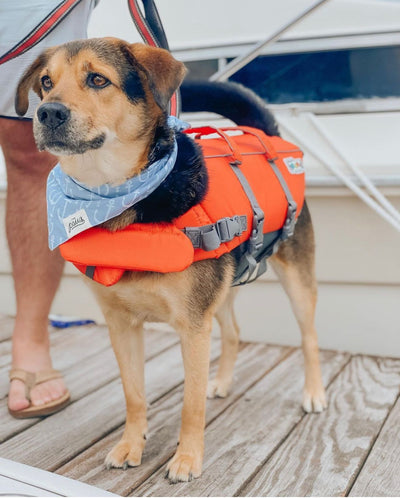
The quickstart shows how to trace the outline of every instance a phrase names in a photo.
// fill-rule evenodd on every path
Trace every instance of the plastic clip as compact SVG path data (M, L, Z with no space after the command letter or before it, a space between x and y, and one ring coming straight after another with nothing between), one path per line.
M253 223L253 227L251 235L249 240L248 253L253 254L263 247L263 232L264 216L264 212L257 206L253 207L254 212Z
M283 227L282 231L281 240L285 240L292 236L294 232L296 221L297 203L293 200L292 200L288 202L288 207L286 220Z

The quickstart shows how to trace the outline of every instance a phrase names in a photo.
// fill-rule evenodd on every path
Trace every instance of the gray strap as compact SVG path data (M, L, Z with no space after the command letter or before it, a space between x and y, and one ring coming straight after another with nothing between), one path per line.
M246 252L244 255L245 260L246 259L248 267L247 274L247 278L242 282L243 284L251 282L251 278L257 266L257 262L254 256L250 252Z
M237 275L233 281L231 286L238 286L253 282L254 281L267 271L267 257L264 257L258 264L255 258L247 253L246 252L243 256L244 259L246 259L247 265L246 273ZM257 271L255 272L256 267ZM246 277L243 276L246 275Z
M286 220L282 230L281 240L285 240L293 235L296 221L297 204L294 199L288 186L281 172L273 159L268 160L275 174L278 179L285 194L288 203L288 207Z
M95 272L96 266L87 266L85 271L85 275L92 279L94 278L94 274Z
M258 266L257 271L253 278L249 279L247 283L250 283L257 279L263 274L267 271L267 260L268 259L264 258L259 262Z
M243 189L251 204L253 211L253 227L249 242L248 252L252 254L262 247L263 241L264 212L260 207L256 198L245 176L238 166L238 163L231 163L231 167L238 179L241 184Z
M235 237L239 236L247 230L247 219L246 214L242 216L236 216L229 218L223 218L212 224L199 227L186 227L182 230L191 241L194 248L200 248L206 251L216 250L222 243L231 241Z
M231 163L231 167L241 184L243 189L251 204L253 212L253 225L251 234L249 239L246 253L242 257L246 259L248 267L247 274L247 278L240 283L242 284L250 282L254 272L257 266L257 262L255 258L256 253L262 248L264 237L263 231L264 219L264 212L260 207L256 198L245 176L238 166L239 163ZM259 276L258 273L254 279Z

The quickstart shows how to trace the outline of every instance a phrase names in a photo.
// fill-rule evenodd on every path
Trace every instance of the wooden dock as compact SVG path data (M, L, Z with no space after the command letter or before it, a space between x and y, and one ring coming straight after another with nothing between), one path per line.
M183 372L178 337L170 332L150 331L146 332L146 388L149 407L149 436L141 466L124 470L106 470L103 463L107 453L120 438L124 422L125 406L118 370L105 328L95 325L51 331L54 365L63 371L72 396L72 403L63 411L43 419L15 420L7 412L8 371L10 366L12 319L0 316L0 456L76 479L123 496L400 496L400 360L326 351L320 352L329 402L328 410L321 414L305 414L300 406L303 379L301 351L295 348L257 344L242 344L236 367L233 391L226 399L208 400L207 409L206 447L202 478L188 483L171 485L164 478L165 466L176 447L183 393ZM219 340L213 340L212 373L219 353Z

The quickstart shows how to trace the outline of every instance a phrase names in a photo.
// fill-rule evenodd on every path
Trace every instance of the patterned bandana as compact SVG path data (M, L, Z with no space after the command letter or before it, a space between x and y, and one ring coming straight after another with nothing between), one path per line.
M178 147L174 137L174 147L170 154L151 164L138 175L117 186L105 184L92 188L81 183L64 173L58 163L50 173L47 183L47 202L49 241L49 246L52 250L69 239L81 232L117 216L130 207L147 197L164 181L175 165ZM189 127L188 124L172 116L168 117L168 125L175 130L181 131Z

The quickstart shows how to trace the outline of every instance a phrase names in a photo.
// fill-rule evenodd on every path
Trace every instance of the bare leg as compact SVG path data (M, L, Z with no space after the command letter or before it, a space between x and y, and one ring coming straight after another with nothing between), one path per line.
M200 476L204 451L204 437L206 396L209 367L210 338L212 319L210 318L204 324L202 330L187 330L181 333L181 346L185 372L184 397L180 435L178 448L174 456L168 464L167 469L167 475L171 482L184 481L189 481Z
M127 413L124 433L118 444L110 451L106 458L105 463L108 468L114 467L123 468L140 465L143 451L145 446L147 429L145 389L144 382L144 349L142 324L132 325L132 319L118 307L116 311L110 310L105 313L113 348L119 365L126 402Z
M6 228L12 263L17 305L17 313L13 337L12 361L13 366L35 372L52 367L49 349L48 318L50 307L59 283L63 267L63 262L58 252L50 252L47 242L47 222L45 192L47 175L56 162L55 158L49 154L37 151L33 138L31 122L0 118L0 141L6 161L8 181ZM41 384L33 389L31 395L33 405L39 405L58 398L66 391L62 378ZM10 386L9 407L14 410L20 410L30 405L24 394L24 386L20 380L13 380Z
M233 377L233 372L239 346L239 329L234 312L234 300L237 293L237 289L231 288L224 302L218 309L215 315L220 326L221 332L222 349L217 372L215 379L209 381L207 395L209 398L220 397L226 397L230 389Z

